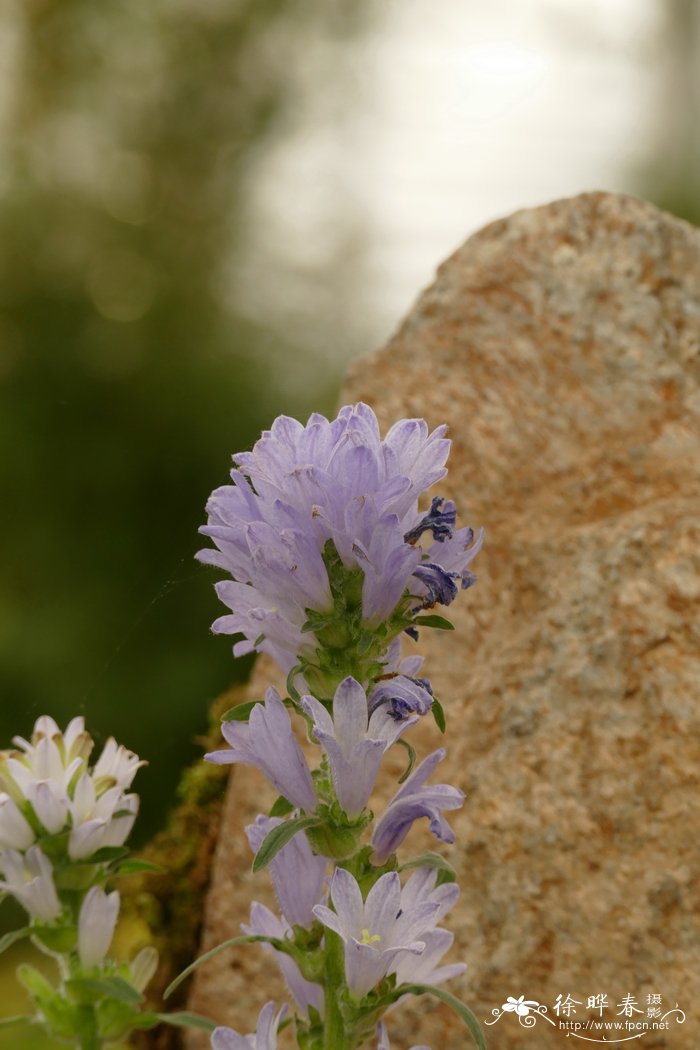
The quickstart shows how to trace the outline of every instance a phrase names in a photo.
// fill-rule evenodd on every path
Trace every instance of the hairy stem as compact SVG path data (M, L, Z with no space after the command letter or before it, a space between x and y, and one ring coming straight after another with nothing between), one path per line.
M351 1043L346 1034L344 1021L340 1009L339 994L344 984L343 944L338 934L327 928L324 933L325 941L325 998L323 1050L351 1050Z

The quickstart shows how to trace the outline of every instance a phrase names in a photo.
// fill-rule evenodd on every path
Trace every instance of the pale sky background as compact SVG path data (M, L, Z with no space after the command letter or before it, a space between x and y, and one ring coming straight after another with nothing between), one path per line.
M658 77L653 58L661 0L466 0L391 0L374 6L374 16L364 34L350 44L327 49L310 45L299 73L299 100L285 135L263 156L251 182L249 233L252 255L246 272L236 274L237 305L276 326L301 328L312 351L333 355L334 347L315 345L318 317L330 317L342 332L338 353L350 342L360 351L382 344L433 275L437 265L471 233L492 219L522 208L591 189L634 191L635 175L649 148ZM342 70L341 83L327 92L318 90L317 75L324 62ZM347 263L347 277L332 281L327 272L332 257ZM367 251L364 266L355 274L351 263L361 246Z

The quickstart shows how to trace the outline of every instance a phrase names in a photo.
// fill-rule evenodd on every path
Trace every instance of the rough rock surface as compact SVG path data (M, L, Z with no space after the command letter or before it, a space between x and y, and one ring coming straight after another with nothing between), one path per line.
M700 232L629 196L589 194L515 214L480 231L446 262L387 348L354 364L343 392L343 402L363 399L375 407L384 426L406 414L449 423L454 445L446 494L457 498L462 520L487 527L487 543L477 562L479 584L451 608L458 632L421 638L427 669L450 719L445 776L467 791L467 804L454 821L458 842L449 852L464 893L448 924L458 933L454 957L468 961L469 971L453 988L484 1020L511 995L553 1006L558 995L580 1001L570 1021L599 1016L586 1010L586 997L604 993L610 1005L603 1020L626 1020L618 1003L631 994L644 1019L649 995L662 995L662 1012L678 1003L688 1020L642 1037L641 1047L696 1050L700 1043L700 858L698 853L700 749ZM238 769L232 778L208 907L206 947L234 934L265 877L252 878L241 827L271 799L255 773ZM256 946L228 951L200 973L191 1006L243 1026L269 995L272 965ZM421 1000L415 1008L397 1010L390 1022L394 1050L422 1042L449 1049L468 1046L468 1035L444 1007ZM529 1030L508 1012L486 1029L493 1050L548 1050L566 1046L567 1033L541 1019ZM437 730L422 730L421 751L435 746ZM258 690L270 671L260 662L253 688Z

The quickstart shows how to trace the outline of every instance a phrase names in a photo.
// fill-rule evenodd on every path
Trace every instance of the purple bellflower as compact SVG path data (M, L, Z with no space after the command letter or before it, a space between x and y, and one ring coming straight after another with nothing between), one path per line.
M414 821L422 817L429 818L431 832L441 841L449 843L454 842L454 833L442 815L442 810L453 810L461 807L465 797L462 791L448 784L424 785L427 780L446 753L444 749L438 749L424 760L395 794L375 827L372 839L374 850L371 861L380 866L397 849L408 833Z
M314 1008L322 1017L324 1012L324 991L321 985L307 980L302 975L297 964L291 956L268 945L263 945L264 949L274 955L283 977L301 1015L308 1018L310 1008ZM268 937L282 939L290 935L291 931L289 924L277 917L269 908L258 902L252 902L249 924L242 924L241 929L248 935Z
M333 596L324 552L330 540L346 571L362 571L362 622L373 628L389 618L407 592L420 600L420 608L454 597L457 591L453 577L471 581L468 566L481 545L469 529L455 530L455 504L435 497L427 514L418 510L419 497L443 477L450 444L443 425L430 433L424 419L405 419L394 424L382 440L374 410L362 403L342 408L334 421L314 413L305 426L291 418L280 416L250 451L234 455L233 484L216 489L207 504L208 522L201 530L218 548L200 551L197 557L230 573L234 579L217 585L218 596L232 610L213 624L214 632L244 635L233 647L236 655L255 650L269 653L285 673L318 650L317 626L309 630L307 611L326 615L333 610ZM432 534L433 543L425 550L418 542L425 533Z
M421 716L430 710L433 700L432 689L428 680L424 678L416 678L401 674L380 679L371 692L369 700L369 709L372 714L383 706L395 720L401 721L415 714Z
M345 971L348 987L355 997L362 998L382 979L401 956L419 954L425 949L420 935L431 927L439 906L430 901L423 902L406 911L402 908L400 880L397 872L388 872L381 876L370 890L364 902L356 879L346 869L336 868L331 885L331 896L335 911L319 904L313 910L323 924L337 933L344 942Z
M318 855L313 852L304 833L300 832L281 849L268 864L278 904L288 924L310 928L314 920L313 907L325 897L326 858ZM254 823L245 828L249 844L254 853L258 852L267 834L275 827L284 822L279 818L272 818L260 814Z
M408 961L404 958L400 958L393 968L398 984L415 983L437 985L465 973L466 964L458 963L441 966L437 965L454 943L454 935L446 929L438 928L421 934L425 947L423 953L417 958Z
M287 1008L284 1004L275 1016L275 1003L271 1001L264 1006L260 1012L255 1033L243 1037L232 1029L224 1027L218 1027L211 1033L211 1050L277 1050L277 1034L279 1025L286 1013Z
M312 813L316 808L317 800L310 771L300 747L293 733L289 716L283 702L274 688L268 688L264 703L256 704L251 712L248 724L235 721L223 722L222 733L231 747L206 754L205 759L213 763L224 764L239 762L257 767L272 783L279 792L295 806Z
M353 677L346 677L335 691L332 717L319 701L309 695L302 697L301 706L313 720L314 733L328 757L333 783L338 801L350 818L357 817L367 804L373 789L382 755L392 745L405 729L417 721L417 715L398 722L387 707L378 706L372 715L368 715L368 703L365 691Z

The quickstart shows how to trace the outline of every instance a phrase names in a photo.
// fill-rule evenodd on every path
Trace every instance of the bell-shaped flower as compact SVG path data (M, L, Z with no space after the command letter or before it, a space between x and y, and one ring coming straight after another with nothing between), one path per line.
M84 967L93 967L102 963L109 949L113 937L119 911L120 897L117 890L107 894L101 886L93 886L86 895L81 906L78 923L78 950L80 961Z
M382 705L386 705L386 709L395 720L403 720L415 714L421 716L429 711L433 702L432 690L428 679L409 677L403 673L392 676L382 677L371 691L369 698L369 710L372 714Z
M419 954L425 949L423 939L414 939L419 931L430 928L430 920L437 912L437 906L429 901L418 904L407 914L402 908L400 880L397 872L389 872L381 876L370 890L364 902L356 879L346 869L336 868L331 885L331 895L334 911L323 905L317 905L313 911L323 924L337 933L344 942L345 971L348 987L354 996L361 999L382 979L401 956Z
M322 986L303 977L297 964L291 956L274 948L270 945L263 945L264 950L274 955L286 984L300 1014L308 1019L310 1006L323 1016L324 1011L324 991ZM242 924L241 929L248 935L269 937L282 940L291 934L291 928L285 920L281 920L266 906L257 902L252 903L249 924Z
M466 969L466 964L458 963L440 966L440 961L453 944L454 935L446 929L439 928L425 932L421 935L425 945L424 951L419 958L408 961L400 957L391 969L396 975L397 985L414 983L436 985L461 975Z
M10 849L23 851L29 848L35 841L35 834L31 826L23 815L14 799L5 793L0 793L0 849Z
M84 773L77 782L73 798L69 803L72 819L68 850L72 860L86 859L103 847L115 847L123 845L133 826L139 807L139 797L134 794L124 795L118 786L109 789L101 795L97 795L92 777Z
M38 846L31 846L24 855L12 849L0 853L0 870L5 877L0 882L0 889L14 896L32 918L45 922L53 922L61 913L62 907L55 889L52 866L49 860Z
M416 908L427 901L436 907L436 911L431 917L430 928L434 927L447 913L454 905L459 896L459 888L456 882L446 882L436 885L438 873L437 868L426 866L420 866L413 870L402 888L401 895L401 905L404 913L409 914Z
M222 725L222 733L231 748L208 753L205 757L208 761L220 764L241 762L258 768L271 782L279 793L295 806L312 813L316 808L317 800L310 771L300 747L292 731L290 718L284 705L275 689L269 688L266 694L265 703L256 704L251 712L248 724L234 721L226 722Z
M465 797L462 791L448 784L425 785L425 783L446 753L444 749L438 749L426 758L411 775L394 796L376 825L371 839L373 848L372 863L382 865L404 840L415 820L425 817L429 820L431 832L441 841L449 843L454 842L454 834L442 814L442 810L453 810L461 807Z
M138 769L147 764L134 753L118 743L111 736L107 741L92 771L93 778L99 787L104 786L105 790L114 785L118 786L123 791L129 788Z
M275 1002L269 1001L260 1012L255 1033L243 1036L232 1029L225 1027L217 1027L211 1034L211 1050L277 1050L277 1034L280 1023L284 1017L287 1009L286 1004L281 1007L279 1011L275 1016Z
M278 903L285 918L290 925L299 925L309 929L314 920L313 906L322 901L324 894L327 859L313 852L303 831L298 833L273 857L268 866ZM281 819L259 815L254 823L245 828L250 848L257 853L270 830L282 823Z
M59 833L65 826L68 820L69 810L69 797L67 793L61 790L60 785L51 780L36 780L26 785L26 799L31 803L35 813L44 828L51 834Z
M313 720L314 733L328 757L334 788L340 805L351 818L358 816L366 806L373 789L382 755L387 749L416 718L397 722L386 708L379 708L370 718L366 693L360 684L352 677L347 677L338 686L334 696L332 717L319 701L308 695L302 698L302 707Z

